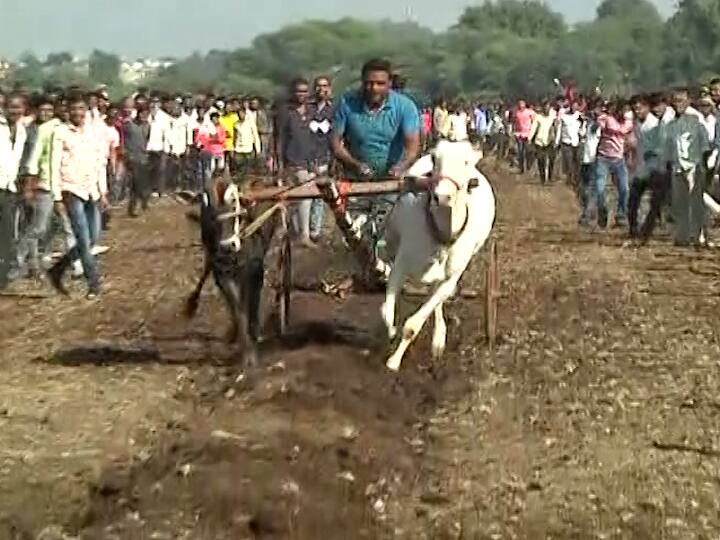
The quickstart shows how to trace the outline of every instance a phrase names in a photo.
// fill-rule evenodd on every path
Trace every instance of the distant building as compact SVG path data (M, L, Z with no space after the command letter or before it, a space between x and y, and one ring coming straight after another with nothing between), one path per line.
M177 63L173 58L150 59L145 59L141 58L134 61L122 61L120 72L120 77L123 82L127 84L137 84L154 75L162 69L166 69Z
M0 58L0 80L6 80L10 74L13 67L9 61Z

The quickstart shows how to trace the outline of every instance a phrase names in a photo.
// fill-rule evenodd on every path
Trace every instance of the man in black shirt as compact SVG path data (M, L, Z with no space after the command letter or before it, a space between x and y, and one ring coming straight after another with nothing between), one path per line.
M327 175L333 158L331 140L332 123L334 112L332 100L332 89L330 79L324 75L315 79L314 84L315 89L314 114L309 126L315 138L316 144L316 161L319 175ZM317 241L321 234L324 217L325 202L321 199L314 199L312 203L310 215L310 236L313 241Z
M143 211L147 211L150 192L150 167L147 146L150 132L149 109L141 106L138 110L136 119L127 118L123 124L123 128L125 145L124 154L129 182L130 194L128 210L129 216L136 217L136 206L139 201Z
M315 179L315 175L321 172L318 156L318 138L311 128L311 124L315 125L318 106L309 100L309 82L304 79L296 79L290 84L291 97L289 102L278 110L276 137L279 170L284 171L294 185L298 185L306 183ZM313 200L304 200L294 205L292 216L293 230L302 246L315 247L310 235L310 214ZM324 174L328 173L325 167Z

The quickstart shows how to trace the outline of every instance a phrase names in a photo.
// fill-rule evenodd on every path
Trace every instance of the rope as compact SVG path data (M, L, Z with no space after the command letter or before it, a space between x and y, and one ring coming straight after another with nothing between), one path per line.
M263 213L244 229L241 234L238 235L240 240L244 240L250 237L262 227L278 210L285 211L285 206L283 202L278 202Z

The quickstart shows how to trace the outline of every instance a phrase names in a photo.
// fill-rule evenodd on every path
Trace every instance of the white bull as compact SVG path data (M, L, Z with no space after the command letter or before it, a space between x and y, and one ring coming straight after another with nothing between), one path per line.
M446 345L447 328L443 313L443 304L455 294L460 279L473 257L487 241L495 221L495 198L491 185L475 166L482 156L467 142L441 141L433 151L419 160L408 172L409 176L421 177L429 174L427 192L403 194L387 220L386 235L388 253L394 261L388 280L386 298L380 311L391 341L397 333L395 322L397 301L406 278L419 279L422 283L435 286L431 295L417 312L406 321L402 329L401 342L387 362L387 368L397 371L408 348L418 335L430 315L434 314L434 331L432 341L432 352L435 359L443 355Z

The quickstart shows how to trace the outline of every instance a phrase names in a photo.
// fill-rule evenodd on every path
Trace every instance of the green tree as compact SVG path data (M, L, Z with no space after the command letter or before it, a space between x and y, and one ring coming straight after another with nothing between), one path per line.
M110 85L118 83L120 72L121 62L118 56L98 50L94 50L91 54L88 61L88 72L90 79L96 82Z
M58 53L49 53L45 60L45 66L59 66L64 64L73 63L73 55L68 52L60 52Z
M671 83L694 83L710 73L717 72L720 59L720 2L713 0L681 0L676 12L667 23L664 34L666 54L663 66L664 79Z
M536 0L485 0L484 5L468 8L464 11L455 27L459 29L471 29L485 33L489 31L503 30L511 34L523 37L556 39L566 33L566 24L562 15L551 10L546 4Z

